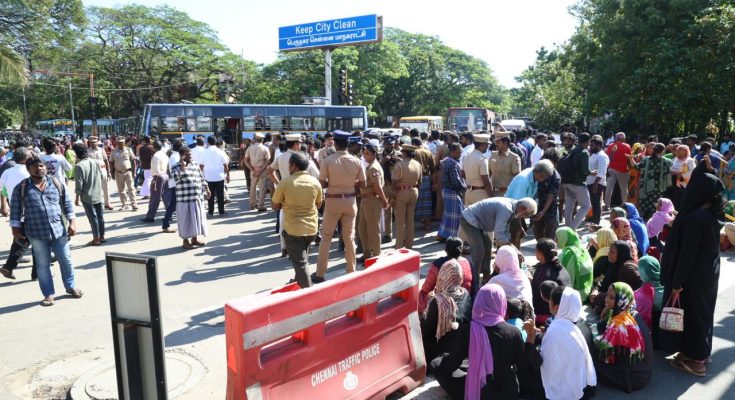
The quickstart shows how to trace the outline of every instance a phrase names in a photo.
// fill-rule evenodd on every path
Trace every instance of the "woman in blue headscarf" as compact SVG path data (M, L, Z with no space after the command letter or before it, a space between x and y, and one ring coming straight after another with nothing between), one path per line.
M645 256L649 247L649 240L645 221L641 217L636 207L631 203L626 202L623 206L627 214L627 218L630 223L632 231L636 239L638 251L640 257Z

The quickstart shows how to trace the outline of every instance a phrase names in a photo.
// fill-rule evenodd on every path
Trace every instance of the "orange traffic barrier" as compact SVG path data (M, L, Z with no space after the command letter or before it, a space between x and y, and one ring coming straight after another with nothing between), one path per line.
M295 283L273 291L249 296L229 302L225 307L225 318L228 374L227 385L227 399L356 399L383 398L398 390L406 393L422 384L426 373L426 365L417 310L420 258L417 252L403 249L375 259L369 269L346 275L300 291Z

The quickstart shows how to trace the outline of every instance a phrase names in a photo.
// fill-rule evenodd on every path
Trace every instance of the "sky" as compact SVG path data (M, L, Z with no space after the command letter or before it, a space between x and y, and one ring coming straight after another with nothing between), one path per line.
M537 50L543 46L549 48L562 43L571 37L578 22L567 10L577 0L456 0L436 2L409 0L259 0L140 0L136 1L116 0L83 0L84 4L107 7L135 3L151 6L166 4L185 12L193 19L207 23L216 30L221 41L237 54L242 52L245 58L263 64L273 62L278 54L278 27L370 14L382 15L384 26L395 27L409 32L437 36L447 45L465 52L486 62L502 85L509 88L520 86L514 78L535 61Z

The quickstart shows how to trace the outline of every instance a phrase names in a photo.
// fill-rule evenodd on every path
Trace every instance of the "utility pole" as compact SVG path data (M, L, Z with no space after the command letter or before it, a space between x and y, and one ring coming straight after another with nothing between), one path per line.
M325 72L324 70L325 78L325 96L330 105L332 100L331 85L331 75L332 65L331 48L328 47L324 49L325 67Z
M246 86L245 82L246 78L244 62L244 49L241 48L241 60L242 80L242 97L240 100L241 103L244 103L245 91Z
M25 87L21 85L22 91L23 104L24 116L24 121L23 125L24 125L27 132L29 130L28 123L28 115L26 102Z
M91 108L92 126L92 135L97 136L97 123L96 118L95 111L97 100L94 94L94 77L93 73L89 72L60 72L49 70L35 70L34 73L38 73L46 75L61 76L83 77L89 79L90 85L90 95L89 100ZM27 120L27 114L26 117Z
M71 82L68 82L69 93L70 103L70 109L71 113L72 125L73 136L76 136L76 125L74 109L73 96L72 91L72 87Z

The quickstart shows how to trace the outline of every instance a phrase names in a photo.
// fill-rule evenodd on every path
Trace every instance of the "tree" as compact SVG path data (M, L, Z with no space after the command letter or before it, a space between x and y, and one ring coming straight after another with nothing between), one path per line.
M535 64L526 69L516 80L522 84L520 88L513 90L514 104L514 113L520 115L532 115L538 128L544 129L559 130L572 126L582 127L584 124L583 93L578 81L579 80L565 56L565 49L561 48L549 51L542 47L537 53L537 58Z

